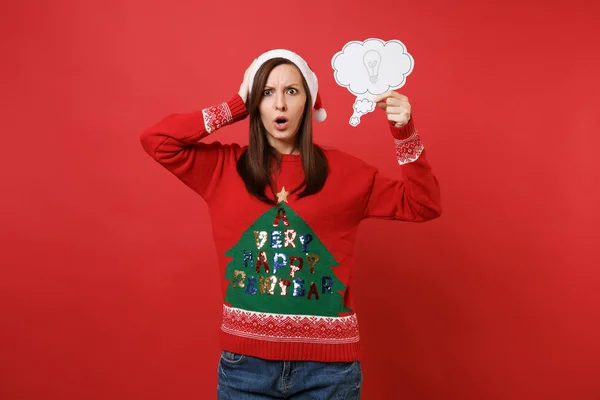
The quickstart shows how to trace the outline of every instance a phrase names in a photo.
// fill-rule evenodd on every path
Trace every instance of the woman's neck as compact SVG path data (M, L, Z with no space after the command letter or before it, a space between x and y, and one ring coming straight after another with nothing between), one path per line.
M273 141L274 142L270 143L271 147L280 154L289 155L299 155L300 151L297 146L295 142L291 142Z

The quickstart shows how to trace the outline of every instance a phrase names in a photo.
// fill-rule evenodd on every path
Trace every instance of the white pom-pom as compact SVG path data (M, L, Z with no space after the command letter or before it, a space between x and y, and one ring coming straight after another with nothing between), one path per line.
M314 119L318 122L323 122L327 117L326 109L322 108L321 109L315 110L313 114Z

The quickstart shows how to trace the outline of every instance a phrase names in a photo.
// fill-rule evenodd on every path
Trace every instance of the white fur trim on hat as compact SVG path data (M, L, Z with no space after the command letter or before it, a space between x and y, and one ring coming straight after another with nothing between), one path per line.
M313 114L314 119L318 122L320 122L324 121L327 117L327 113L325 109L324 108L320 108L322 109L315 110Z
M313 115L316 121L320 122L324 121L327 115L326 111L322 108L320 96L318 90L318 80L316 75L310 68L304 59L297 54L289 50L281 49L274 49L264 53L257 58L251 71L249 77L249 93L251 93L256 73L265 61L275 58L284 58L294 63L299 69L307 83L311 96L313 109L315 108Z

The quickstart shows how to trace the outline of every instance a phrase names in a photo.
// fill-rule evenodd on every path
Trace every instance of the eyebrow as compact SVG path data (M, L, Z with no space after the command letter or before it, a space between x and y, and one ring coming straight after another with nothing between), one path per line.
M297 88L301 87L301 85L297 83L291 83L293 84L286 85L285 88L289 88L292 87ZM274 87L267 85L265 85L265 89L274 89Z

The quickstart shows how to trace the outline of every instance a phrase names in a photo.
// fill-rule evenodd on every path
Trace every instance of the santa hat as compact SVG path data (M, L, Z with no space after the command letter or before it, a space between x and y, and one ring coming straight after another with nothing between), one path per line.
M266 60L277 58L283 58L288 60L295 64L302 74L308 85L313 104L313 117L316 121L321 122L325 120L327 116L326 110L322 106L321 98L318 89L318 80L316 75L310 68L306 61L297 54L291 51L283 49L274 49L264 53L258 57L250 73L249 80L249 92L251 92L255 76L258 70Z

